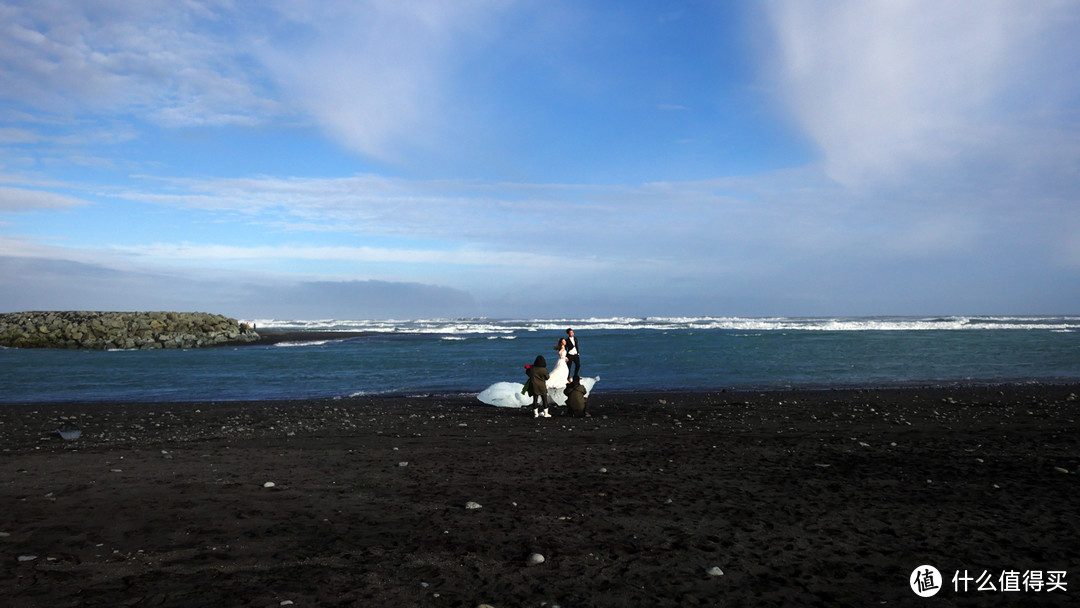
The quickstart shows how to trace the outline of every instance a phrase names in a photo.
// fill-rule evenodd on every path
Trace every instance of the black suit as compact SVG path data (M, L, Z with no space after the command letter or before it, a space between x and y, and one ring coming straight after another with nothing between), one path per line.
M568 366L572 365L572 371L570 371L570 378L572 378L580 373L580 359L579 354L580 352L579 341L576 336L572 338L568 336L567 339L567 356ZM570 354L570 350L576 350L575 354Z

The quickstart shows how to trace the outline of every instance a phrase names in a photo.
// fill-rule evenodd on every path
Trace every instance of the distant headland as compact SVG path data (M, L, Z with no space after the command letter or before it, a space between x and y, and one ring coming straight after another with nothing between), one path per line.
M113 349L131 349L194 348L259 341L260 337L253 327L222 315L196 312L109 312L87 311L28 311L0 314L0 346L20 348L57 348L102 350Z

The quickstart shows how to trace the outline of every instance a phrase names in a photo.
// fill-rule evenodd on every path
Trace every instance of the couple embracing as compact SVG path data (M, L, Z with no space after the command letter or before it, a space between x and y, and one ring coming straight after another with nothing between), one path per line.
M579 376L580 368L580 359L577 339L573 329L566 329L567 338L560 338L554 349L558 354L558 360L556 367L552 370L549 385L560 388L566 385L570 378ZM570 371L570 364L574 366L572 377Z

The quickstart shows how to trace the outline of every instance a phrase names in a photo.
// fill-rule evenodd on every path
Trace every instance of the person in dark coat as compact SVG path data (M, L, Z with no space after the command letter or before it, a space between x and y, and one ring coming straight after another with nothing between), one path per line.
M570 415L579 417L586 416L585 409L587 400L586 393L586 389L582 383L580 376L575 375L565 388L563 392L567 397L567 406Z
M568 366L572 366L571 376L579 375L580 369L580 353L578 341L573 329L567 329L567 342L566 346L567 350L567 362Z
M547 382L550 376L546 366L546 361L543 356L537 356L533 364L526 367L526 372L529 378L528 383L528 393L532 398L532 405L534 409L534 417L551 417L548 411L549 405L549 400ZM538 409L538 400L542 400L543 410Z

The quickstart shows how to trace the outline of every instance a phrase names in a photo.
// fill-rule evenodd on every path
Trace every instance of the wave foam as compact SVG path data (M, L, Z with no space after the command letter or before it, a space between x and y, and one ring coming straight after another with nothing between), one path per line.
M484 318L412 320L287 320L265 319L249 321L258 327L299 331L327 331L416 334L436 334L447 336L483 335L488 337L513 339L519 334L551 331L561 333L569 326L583 332L651 330L655 331L718 330L765 332L776 331L915 331L1036 330L1071 331L1080 330L1080 317L1070 316L1049 317L1033 316L942 316L938 317L622 317L575 319L508 319L496 320Z

